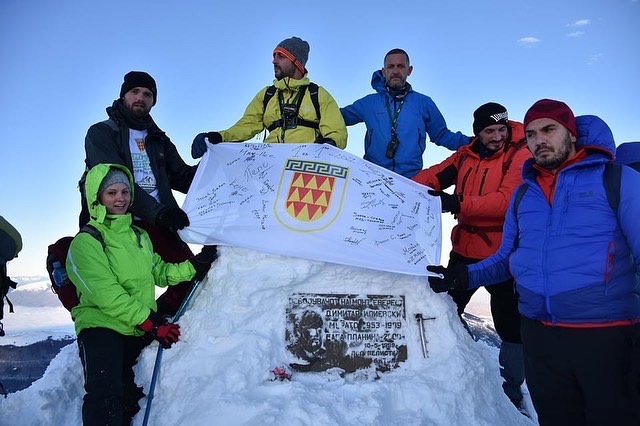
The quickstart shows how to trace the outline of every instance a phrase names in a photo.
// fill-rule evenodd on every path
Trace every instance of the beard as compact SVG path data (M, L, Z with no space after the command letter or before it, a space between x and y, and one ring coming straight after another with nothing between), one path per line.
M294 65L288 66L287 66L283 64L282 65L274 66L274 75L277 80L281 80L284 78L288 77L292 78L295 74L296 69Z
M550 153L545 153L544 157L534 154L536 164L544 168L551 170L556 170L569 158L573 151L573 144L571 140L569 132L568 131L562 145L556 150ZM545 147L548 149L550 147Z
M150 109L147 108L146 105L144 106L138 104L129 106L128 108L131 114L135 117L139 119L143 119L149 116Z
M392 79L387 80L387 86L394 90L401 90L405 89L406 85L406 81L401 78L396 78Z

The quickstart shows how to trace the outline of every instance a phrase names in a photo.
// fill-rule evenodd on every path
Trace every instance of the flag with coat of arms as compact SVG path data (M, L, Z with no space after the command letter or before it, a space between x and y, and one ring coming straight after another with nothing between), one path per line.
M183 206L190 219L190 226L178 232L187 243L239 246L276 254L414 275L427 275L426 265L440 263L442 229L439 197L429 196L426 187L337 148L324 144L222 143L209 146L200 164Z

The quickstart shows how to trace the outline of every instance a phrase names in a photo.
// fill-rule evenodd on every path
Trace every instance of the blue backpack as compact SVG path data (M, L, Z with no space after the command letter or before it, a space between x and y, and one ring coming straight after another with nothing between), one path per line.
M627 142L620 145L616 148L616 155L615 164L628 165L636 170L640 171L640 142Z

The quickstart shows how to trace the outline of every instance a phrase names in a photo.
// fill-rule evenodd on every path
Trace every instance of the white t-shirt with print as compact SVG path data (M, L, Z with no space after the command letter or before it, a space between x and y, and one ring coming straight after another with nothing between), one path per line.
M145 191L159 201L158 189L157 188L156 179L152 171L149 158L145 148L144 142L148 132L145 130L141 130L129 129L129 142L133 167L133 175L135 183Z

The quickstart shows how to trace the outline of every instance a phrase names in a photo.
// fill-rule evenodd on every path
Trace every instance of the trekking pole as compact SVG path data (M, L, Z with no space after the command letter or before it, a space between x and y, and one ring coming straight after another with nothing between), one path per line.
M159 374L161 361L163 350L163 346L159 345L155 361L148 395L147 396L147 402L143 422L143 426L147 426L150 413L151 405L153 398L156 384ZM176 322L186 310L189 304L200 284L202 280L196 280L187 296L181 304L178 310L170 322Z
M420 312L414 315L418 324L420 337L423 356L424 358L428 357L427 345L427 341L425 336L425 332L424 321L427 320L435 320L435 317L429 317L425 318Z

